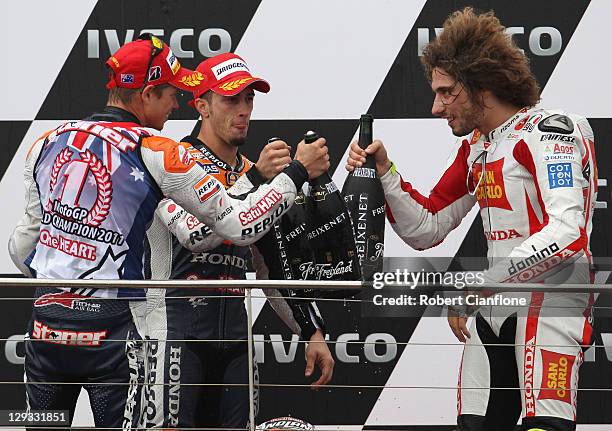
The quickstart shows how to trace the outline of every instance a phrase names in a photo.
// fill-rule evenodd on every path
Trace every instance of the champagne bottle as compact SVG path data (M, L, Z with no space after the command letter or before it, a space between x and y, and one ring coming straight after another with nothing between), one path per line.
M327 172L319 177L309 181L308 193L306 197L306 239L314 252L315 262L309 265L301 264L299 278L310 280L359 280L361 276L355 244L354 234L351 218L341 193ZM310 131L304 135L305 143L311 143L320 137L314 132ZM340 292L331 296L350 296L355 292Z
M269 271L268 279L279 280L284 280L300 279L300 267L314 264L314 255L306 238L306 220L304 191L300 189L292 206L264 237L259 240L256 244L262 255ZM272 142L280 138L272 138L267 142Z
M384 193L381 182L377 175L374 157L366 157L366 161L363 167L357 168L348 175L343 186L342 194L350 211L355 231L355 238L356 248L362 273L363 280L372 281L374 272L381 272L383 267L385 220L385 204ZM361 116L359 126L359 138L358 145L363 149L367 148L372 142L372 133L373 117L366 114Z

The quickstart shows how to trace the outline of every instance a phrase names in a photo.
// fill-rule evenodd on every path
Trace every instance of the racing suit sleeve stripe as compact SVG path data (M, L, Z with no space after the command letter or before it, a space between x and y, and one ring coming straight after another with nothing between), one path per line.
M515 158L532 176L534 183L538 202L542 216L542 223L532 223L532 217L537 220L535 213L531 205L527 192L526 195L526 199L528 210L530 210L529 218L530 222L530 236L538 232L548 224L548 216L544 202L542 198L542 195L538 180L534 161L532 155L524 141L520 141L513 150L513 154Z
M470 151L469 143L465 139L458 149L452 161L428 197L423 196L398 174L391 170L381 177L388 210L387 214L392 227L402 240L417 250L427 249L440 243L448 233L457 227L475 203L476 199L468 194L466 183L467 176L469 171L467 162Z

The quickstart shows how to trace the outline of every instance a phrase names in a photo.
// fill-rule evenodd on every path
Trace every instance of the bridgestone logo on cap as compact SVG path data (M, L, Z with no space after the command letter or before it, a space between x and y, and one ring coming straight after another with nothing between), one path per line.
M241 71L245 72L250 73L249 69L245 63L239 60L235 59L231 59L212 67L212 71L217 80L219 80L230 74Z

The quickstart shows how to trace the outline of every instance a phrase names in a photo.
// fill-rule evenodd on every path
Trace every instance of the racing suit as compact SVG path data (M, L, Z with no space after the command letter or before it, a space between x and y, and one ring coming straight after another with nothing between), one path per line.
M415 249L425 249L441 242L457 226L477 201L488 246L489 269L485 273L485 281L508 282L591 283L589 239L597 185L593 132L586 118L557 111L523 108L487 136L476 131L461 139L442 176L427 198L401 178L394 167L381 178L388 206L388 217L398 235ZM594 295L555 292L512 293L510 288L504 297L525 297L527 307L481 307L470 327L471 338L466 342L460 368L458 387L458 424L465 430L513 430L522 406L523 423L526 429L574 430L579 367L582 361L582 347L590 342L592 330L590 319ZM521 387L521 391L490 390L490 388ZM496 347L482 344L505 344L509 347Z
M223 289L195 293L183 289L149 290L147 293L151 311L147 316L148 343L147 360L147 385L145 389L145 428L158 427L204 427L245 428L249 419L249 399L248 388L243 386L180 386L187 384L248 384L247 318L244 303L244 289ZM154 223L148 233L151 243L157 244L152 250L153 261L152 278L191 279L245 279L251 255L250 247L237 245L218 236L170 199L164 199L157 208ZM226 163L197 138L187 137L182 139L201 152L196 158L205 170L227 187L233 186L234 192L245 191L264 182L250 161L238 153L235 168ZM273 298L271 303L282 319L297 333L310 331L309 336L321 324L317 321L297 322L288 305ZM320 319L315 304L310 304L313 318ZM270 203L265 197L257 206L259 210ZM255 362L255 382L259 378Z
M82 121L67 123L48 133L34 144L27 157L25 170L26 210L9 243L10 256L20 269L39 278L76 279L144 279L149 273L145 232L152 222L154 211L164 195L171 196L219 234L237 243L250 242L265 233L266 227L241 223L238 216L269 192L277 198L264 218L270 224L290 206L297 190L308 177L302 165L294 163L272 181L250 194L235 198L228 194L223 186L200 167L190 154L197 152L191 145L155 136L139 125L135 116L121 109L108 107L102 112ZM40 410L65 409L73 413L80 385L62 383L80 383L89 391L96 427L120 427L127 429L137 425L142 374L141 334L146 302L127 301L145 296L141 289L105 289L38 289L26 341L26 397L29 408ZM126 383L110 386L105 383Z

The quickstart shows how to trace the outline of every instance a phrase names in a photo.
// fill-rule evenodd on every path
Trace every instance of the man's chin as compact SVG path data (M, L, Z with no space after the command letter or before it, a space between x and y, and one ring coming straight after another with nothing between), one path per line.
M238 147L239 147L243 146L246 142L246 136L242 137L239 137L231 139L229 143L233 146Z

